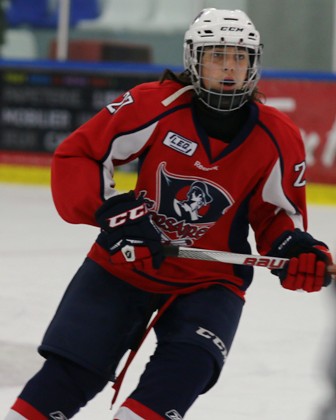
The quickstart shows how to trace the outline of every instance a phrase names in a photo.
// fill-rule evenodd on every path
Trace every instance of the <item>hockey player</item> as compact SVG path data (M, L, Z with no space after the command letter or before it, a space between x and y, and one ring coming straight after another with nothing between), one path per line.
M305 193L305 153L299 130L286 115L261 103L257 88L262 50L259 33L244 12L212 9L202 11L186 32L184 47L184 73L177 75L167 70L159 82L141 84L118 98L68 137L57 149L52 163L52 193L57 210L66 222L87 224L99 227L101 231L83 264L73 278L43 339L38 352L47 359L42 368L25 386L5 420L29 419L34 420L71 418L112 379L121 357L130 349L136 349L152 314L158 311L154 328L157 338L157 347L135 389L116 413L115 419L122 420L181 419L199 395L208 391L216 382L226 360L239 323L246 291L252 280L253 268L213 262L195 261L165 257L163 243L249 254L248 231L252 227L260 254L291 258L287 266L275 272L285 289L317 292L332 281L325 267L332 262L327 246L306 232L307 224ZM116 167L137 159L140 166L134 192L119 192L113 176Z

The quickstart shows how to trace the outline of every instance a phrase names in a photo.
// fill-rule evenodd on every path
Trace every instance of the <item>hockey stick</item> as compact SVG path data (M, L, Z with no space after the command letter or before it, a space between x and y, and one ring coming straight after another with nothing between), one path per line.
M172 257L192 259L207 261L217 261L227 263L252 266L265 267L271 269L282 269L289 260L290 259L265 256L244 254L240 254L228 252L203 249L178 246L165 246L165 255ZM327 267L328 272L332 274L336 274L336 264Z

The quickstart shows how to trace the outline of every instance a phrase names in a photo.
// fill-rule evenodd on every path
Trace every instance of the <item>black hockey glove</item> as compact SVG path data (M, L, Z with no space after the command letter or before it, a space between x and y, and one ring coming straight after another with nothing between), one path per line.
M136 199L133 191L118 195L109 199L100 207L96 213L96 220L106 234L107 238L108 246L112 261L116 263L135 262L141 261L145 266L149 260L154 269L158 269L164 260L163 248L160 239L160 234L152 222L143 198Z
M309 233L296 229L293 231L285 231L274 243L268 254L276 257L289 258L289 261L283 269L272 270L272 273L276 275L280 278L281 283L284 288L292 290L303 290L309 292L319 291L323 287L328 286L331 282L331 275L327 271L327 265L332 264L332 257L326 244L313 238Z

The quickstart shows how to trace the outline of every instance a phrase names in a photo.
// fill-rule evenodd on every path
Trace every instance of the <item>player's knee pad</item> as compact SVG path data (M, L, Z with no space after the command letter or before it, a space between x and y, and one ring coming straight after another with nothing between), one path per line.
M19 397L30 404L44 414L47 415L52 412L60 411L68 418L70 418L79 411L80 408L84 406L99 392L103 389L107 382L106 379L76 364L71 361L55 355L50 355L39 372L29 381L21 393Z
M187 342L165 342L158 345L156 352L154 356L158 358L158 365L165 369L170 365L172 368L176 367L173 371L172 375L182 376L188 381L194 382L195 386L200 389L200 394L202 394L209 390L217 381L223 365L218 363L216 358L211 352L204 348L193 343Z
M213 386L219 375L220 370L212 354L202 348L189 343L165 343L159 344L154 354L147 365L145 371L141 377L138 387L130 396L130 398L149 408L159 415L163 418L167 418L165 413L176 411L182 418L199 395L204 393Z
M185 371L185 375L189 376L190 380L194 380L200 384L199 390L199 394L203 394L206 392L217 382L222 366L218 364L216 359L212 353L203 348L191 343L175 343L171 346L171 351L177 356L175 356L179 363L180 369Z

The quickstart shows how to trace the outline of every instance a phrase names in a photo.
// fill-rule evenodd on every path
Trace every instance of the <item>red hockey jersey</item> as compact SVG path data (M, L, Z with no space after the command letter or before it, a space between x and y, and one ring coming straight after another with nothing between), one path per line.
M118 98L68 137L56 150L52 166L52 191L55 204L61 216L68 222L96 225L95 212L105 200L119 193L113 177L116 166L138 159L139 169L135 193L143 196L155 223L162 233L164 239L173 244L233 252L249 253L248 235L250 225L254 231L258 252L266 254L274 241L284 230L298 228L306 230L305 178L305 157L303 143L298 129L289 118L275 109L258 103L250 103L250 114L248 120L233 140L228 143L209 137L196 119L193 108L191 91L176 82L167 80L162 83L154 82L137 86ZM183 292L214 283L223 284L242 297L252 279L252 268L221 263L167 258L159 270L143 271L134 268L132 264L112 264L107 251L100 244L98 239L89 252L88 256L118 277L145 290L162 293Z

